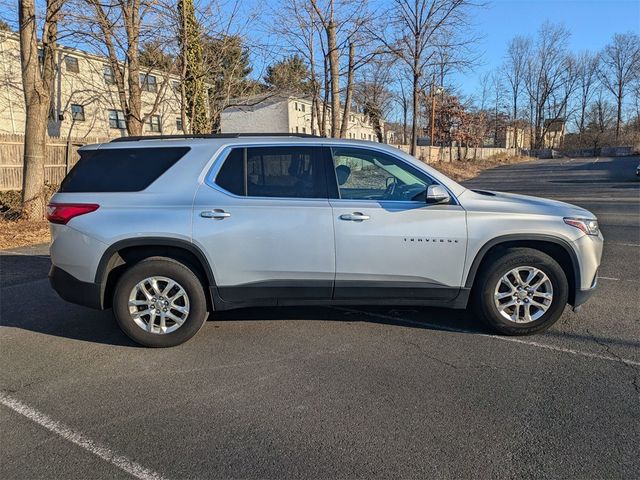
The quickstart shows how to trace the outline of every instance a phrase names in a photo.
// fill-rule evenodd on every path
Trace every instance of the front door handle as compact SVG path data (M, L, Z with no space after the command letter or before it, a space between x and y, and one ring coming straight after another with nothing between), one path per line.
M210 218L218 220L221 220L227 218L231 216L231 214L221 209L213 209L215 210L202 211L200 214L201 217L206 218Z
M340 219L347 221L362 221L370 219L370 216L368 215L363 214L359 212L354 212L350 214L344 214L340 215Z

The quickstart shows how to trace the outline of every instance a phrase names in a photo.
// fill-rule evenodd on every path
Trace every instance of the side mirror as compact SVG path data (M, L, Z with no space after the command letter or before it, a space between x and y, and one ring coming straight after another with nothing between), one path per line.
M445 188L440 185L431 185L427 187L426 198L426 204L438 204L449 203L450 199L450 195L448 193Z

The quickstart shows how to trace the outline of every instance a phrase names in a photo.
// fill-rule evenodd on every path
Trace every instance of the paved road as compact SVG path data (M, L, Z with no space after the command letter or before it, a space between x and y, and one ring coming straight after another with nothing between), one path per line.
M120 333L110 315L63 303L48 287L46 250L34 248L0 256L0 366L0 478L130 478L130 473L139 478L467 478L640 478L640 183L633 176L638 159L543 160L486 172L468 185L555 197L583 205L598 214L607 241L598 293L579 315L567 310L555 328L540 336L512 339L487 334L468 313L423 308L327 308L242 310L216 315L190 343L173 349L156 350L137 348Z

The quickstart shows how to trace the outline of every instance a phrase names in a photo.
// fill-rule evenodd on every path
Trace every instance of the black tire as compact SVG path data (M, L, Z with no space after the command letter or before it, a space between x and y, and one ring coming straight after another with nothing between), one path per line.
M562 314L568 299L569 286L566 276L561 266L550 256L538 250L527 248L508 248L497 251L488 258L477 278L474 287L473 303L476 311L490 328L501 334L510 335L528 335L544 331L556 322ZM518 323L507 319L501 315L495 303L494 296L498 284L503 276L513 269L526 266L534 267L544 272L550 281L553 289L553 297L548 308L540 318L527 323Z
M121 277L116 286L113 297L113 311L118 324L127 336L139 344L149 347L171 347L184 343L196 334L203 325L207 317L207 303L202 283L196 274L185 265L173 259L161 257L153 257L139 262L130 267ZM146 331L135 322L129 310L129 295L137 284L148 277L165 277L175 281L185 290L189 303L188 313L184 322L176 330L169 333L153 333Z

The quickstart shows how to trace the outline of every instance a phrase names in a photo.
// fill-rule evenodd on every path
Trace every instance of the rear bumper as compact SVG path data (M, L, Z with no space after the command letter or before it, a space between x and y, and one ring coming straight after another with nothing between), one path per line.
M49 280L52 287L58 294L63 299L69 302L96 309L103 309L102 300L102 290L101 285L94 283L82 282L70 274L58 267L52 265L49 274Z

